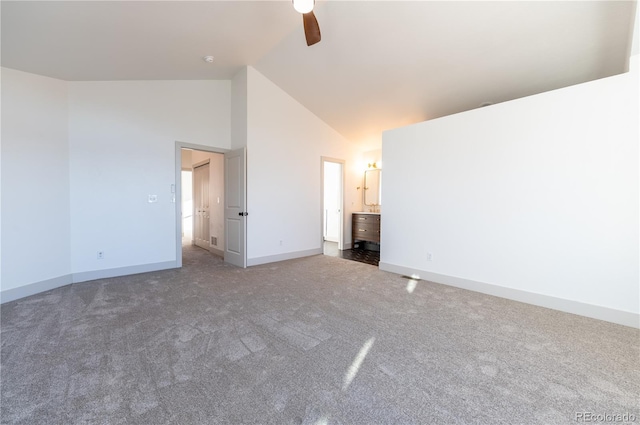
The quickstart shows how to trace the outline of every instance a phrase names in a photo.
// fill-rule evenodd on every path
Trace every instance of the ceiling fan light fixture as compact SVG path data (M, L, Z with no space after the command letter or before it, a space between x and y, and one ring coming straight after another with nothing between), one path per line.
M312 11L314 7L315 0L292 0L294 9L298 12L304 14L308 13Z

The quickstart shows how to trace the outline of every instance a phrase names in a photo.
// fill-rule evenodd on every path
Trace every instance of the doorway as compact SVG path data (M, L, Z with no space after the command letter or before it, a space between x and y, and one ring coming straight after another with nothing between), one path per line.
M322 157L321 165L322 183L322 242L323 252L325 255L338 256L339 251L344 249L343 245L344 241L343 235L344 199L344 160Z
M246 147L234 150L215 148L176 141L175 148L175 185L171 184L176 208L176 268L183 267L183 243L198 250L205 249L211 253L220 257L226 262L241 267L246 267L246 189ZM207 183L207 166L209 170ZM200 190L200 194L196 194L196 190Z
M193 230L190 244L201 248L221 257L223 256L224 236L224 154L184 148L181 150L182 156L182 165L183 173L190 170L192 179L191 193L182 193L183 207L189 208L187 200L192 198L191 215L192 219L191 224ZM183 209L183 217L190 214ZM183 227L183 233L187 233L185 229L190 225ZM182 181L183 187L189 186Z

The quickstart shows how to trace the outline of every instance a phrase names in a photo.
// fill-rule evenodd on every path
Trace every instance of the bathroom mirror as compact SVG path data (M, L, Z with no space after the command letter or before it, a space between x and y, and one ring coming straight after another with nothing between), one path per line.
M372 170L366 170L364 174L364 205L369 206L381 206L381 169L374 169Z

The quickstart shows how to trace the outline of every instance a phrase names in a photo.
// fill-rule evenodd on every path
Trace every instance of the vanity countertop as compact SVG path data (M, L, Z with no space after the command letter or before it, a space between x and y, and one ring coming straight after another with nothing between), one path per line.
M380 215L380 213L378 212L354 212L354 214L365 214L376 215Z

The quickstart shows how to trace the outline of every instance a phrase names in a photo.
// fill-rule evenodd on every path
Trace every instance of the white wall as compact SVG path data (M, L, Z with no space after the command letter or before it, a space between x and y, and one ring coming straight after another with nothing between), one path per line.
M69 174L67 116L67 83L57 80L10 69L2 68L2 104L1 157L2 163L1 186L2 210L2 250L1 285L3 301L8 301L12 290L27 285L58 279L70 284L70 263Z
M424 278L508 297L638 327L639 298L638 105L638 73L634 72L467 112L385 132L383 136L383 169L384 217L382 221L381 268L401 273L417 272ZM433 261L427 261L427 251L433 254Z
M248 257L254 264L321 252L321 155L346 160L345 240L350 241L350 212L361 208L358 190L362 174L354 146L257 72L250 67L231 81L156 81L64 82L8 70L3 77L3 131L2 166L3 186L3 288L25 289L25 285L35 284L21 296L73 282L170 267L176 265L176 220L171 185L175 183L175 141L224 149L247 145L249 150L249 208L252 212L249 223ZM37 168L28 175L47 177L17 182L10 177L16 172L25 175L20 158L27 158ZM43 183L48 217L42 218L40 200L29 198ZM33 267L32 252L35 245L48 249L41 266ZM29 209L25 212L16 201L24 199ZM157 203L148 203L148 195L157 195ZM238 114L232 126L231 109ZM97 259L98 250L104 252L104 259Z
M247 141L247 68L243 67L234 77L231 82L231 148L236 149L246 147Z
M115 81L111 82L69 82L69 135L71 179L71 260L74 273L88 272L86 279L95 276L95 270L126 268L132 266L149 265L153 268L169 266L176 261L176 227L175 206L172 201L171 184L175 184L175 141L222 148L230 148L230 81ZM147 203L149 194L158 196L158 203ZM106 257L99 261L96 256L97 251L104 251Z
M224 251L224 176L224 155L222 154L199 151L191 151L192 166L209 159L209 182L210 218L209 229L210 233L208 238L210 247L218 251L217 253L222 255ZM217 245L211 244L211 236L217 237Z
M358 167L354 145L343 137L253 68L249 67L247 71L248 76L247 125L248 184L247 198L249 215L247 220L248 234L248 265L321 252L322 226L321 203L321 157L325 156L345 160L345 237L350 244L350 213L361 208L357 187L362 174Z

